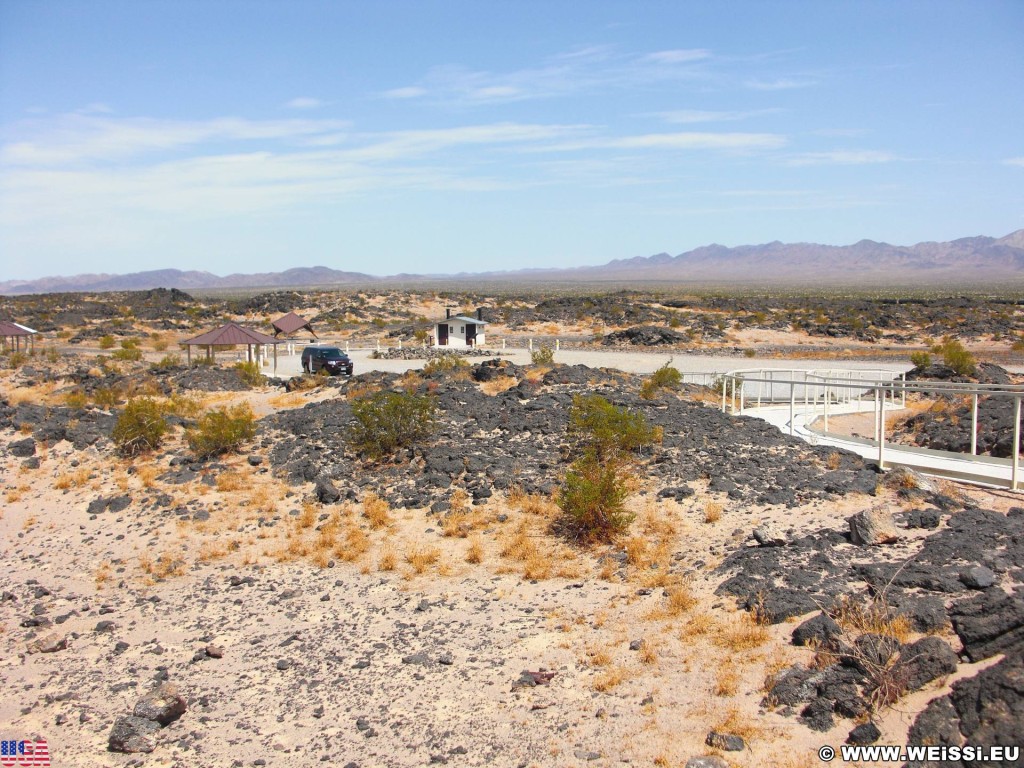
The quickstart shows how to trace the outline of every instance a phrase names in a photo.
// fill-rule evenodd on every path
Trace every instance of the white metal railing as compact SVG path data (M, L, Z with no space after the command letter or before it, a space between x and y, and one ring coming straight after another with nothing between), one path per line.
M980 396L1013 398L1014 405L1012 457L1010 461L1010 488L1016 490L1019 483L1021 420L1021 401L1024 396L1024 385L1008 385L927 381L906 381L905 374L882 370L833 369L827 370L808 370L756 368L730 371L721 377L721 410L736 413L753 412L763 407L789 403L789 433L794 436L798 404L807 425L821 418L823 428L818 434L829 435L829 413L865 412L869 404L874 418L874 438L870 443L876 447L879 466L885 469L886 436L885 411L905 408L907 393L971 397L971 430L970 453L961 455L969 459L977 459L978 405ZM921 453L946 453L916 448Z

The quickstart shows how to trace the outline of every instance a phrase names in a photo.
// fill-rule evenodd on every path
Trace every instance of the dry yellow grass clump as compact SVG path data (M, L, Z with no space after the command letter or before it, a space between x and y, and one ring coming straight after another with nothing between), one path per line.
M404 559L407 564L411 566L413 574L422 575L429 567L438 563L441 557L441 553L439 549L435 547L427 547L415 546L405 553Z
M362 503L363 511L363 516L369 523L371 529L376 530L390 526L393 521L391 515L391 510L387 501L373 492L368 492L364 498Z

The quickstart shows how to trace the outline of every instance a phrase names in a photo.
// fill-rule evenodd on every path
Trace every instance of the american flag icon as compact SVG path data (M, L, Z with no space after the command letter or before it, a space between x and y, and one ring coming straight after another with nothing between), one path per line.
M43 740L32 741L22 740L0 740L0 765L4 768L48 768L51 766L47 742Z

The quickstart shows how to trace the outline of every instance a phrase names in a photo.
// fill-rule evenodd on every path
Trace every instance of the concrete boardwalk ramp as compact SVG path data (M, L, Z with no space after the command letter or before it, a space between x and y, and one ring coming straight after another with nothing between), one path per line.
M882 451L883 467L905 466L927 475L989 486L1005 488L1013 487L1013 460L940 451L901 445L886 442ZM792 434L814 445L832 446L854 452L871 461L879 462L879 447L875 441L864 438L840 435L823 431L821 406L808 408L799 403L793 408L793 418L791 424L789 404L744 408L740 414L765 419L786 434ZM853 402L847 404L830 406L830 413L835 416L853 413L878 413L875 403ZM886 411L900 410L894 406L886 405Z

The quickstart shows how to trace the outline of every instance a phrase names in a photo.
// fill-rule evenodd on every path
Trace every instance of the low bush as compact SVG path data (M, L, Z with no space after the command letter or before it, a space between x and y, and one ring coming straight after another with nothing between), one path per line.
M593 453L599 461L611 459L617 454L630 453L661 441L661 429L650 426L643 414L615 406L599 395L575 395L569 414L568 436L575 444L577 449L585 453Z
M448 373L468 369L470 364L461 356L453 353L445 353L431 359L424 365L423 372L426 376L436 373Z
M933 360L930 353L923 351L919 351L911 354L910 357L910 362L917 368L921 369L930 366Z
M568 537L583 545L609 542L626 530L634 519L634 515L625 509L624 503L628 495L626 469L617 461L601 461L593 454L588 454L572 463L555 501L564 514L558 525Z
M8 357L8 364L11 369L16 369L22 366L28 361L29 357L27 353L20 351L12 351Z
M645 399L653 399L663 390L678 390L682 383L682 375L679 370L671 365L671 358L667 363L657 370L643 382L640 392L640 396Z
M108 335L101 336L98 343L100 349L107 350L112 349L115 345L115 340L114 336L107 334Z
M958 339L947 338L940 347L938 351L942 354L944 364L953 369L958 375L965 376L975 375L976 369L976 360Z
M182 363L180 355L172 353L164 356L160 361L149 366L154 369L166 369L180 367Z
M235 368L242 383L249 387L257 387L263 384L263 378L259 365L255 362L240 362L235 364Z
M392 454L398 449L409 447L430 436L435 428L436 405L432 398L403 392L388 391L375 393L368 398L351 402L355 422L349 433L349 445L354 451L373 460L380 460Z
M132 457L156 449L160 444L168 428L163 408L159 402L149 397L138 397L129 401L120 415L112 431L111 438L122 455Z
M187 431L187 438L190 449L201 459L236 450L244 443L254 438L256 431L255 416L247 402L232 407L215 409L202 416L195 427Z
M554 364L554 358L555 352L553 348L547 345L543 345L531 351L530 354L532 364L536 366L549 366Z
M114 351L110 354L113 359L125 361L138 361L142 359L143 355L142 351L135 347L125 347Z

